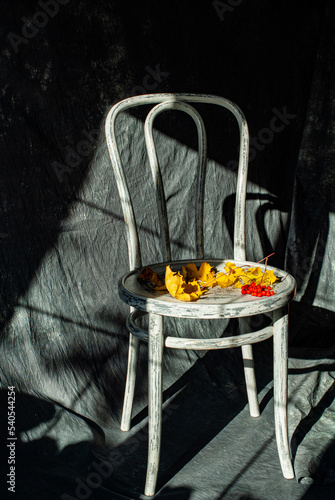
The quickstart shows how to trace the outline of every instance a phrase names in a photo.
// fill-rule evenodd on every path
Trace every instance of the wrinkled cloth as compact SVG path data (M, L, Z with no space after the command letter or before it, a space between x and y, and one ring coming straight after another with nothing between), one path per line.
M20 2L0 7L1 31L4 43L1 53L1 133L0 324L1 473L4 478L8 467L5 440L7 433L7 386L15 386L17 446L17 498L37 500L41 498L141 498L145 473L147 438L146 429L147 357L145 345L141 348L134 411L134 427L128 435L119 430L127 360L128 336L125 325L128 308L118 297L117 280L129 269L124 221L104 135L104 121L113 102L143 92L200 92L225 96L238 104L247 117L251 137L246 216L247 259L257 261L275 251L270 264L289 270L297 279L297 297L291 308L290 332L289 417L296 481L282 480L273 431L271 343L255 347L258 383L263 412L259 420L249 418L239 350L210 353L166 350L164 354L165 423L158 498L202 500L249 498L268 500L270 490L275 499L332 498L334 479L334 415L333 392L334 364L333 195L334 187L332 138L334 105L333 40L334 8L331 2L285 2L275 6L261 0L231 4L216 2L129 3L73 0L66 2ZM174 259L194 258L194 197L197 139L189 117L169 113L157 119L155 136L165 183ZM238 152L236 123L225 111L218 115L200 106L208 133L209 155L205 192L205 258L232 258L233 212ZM143 134L144 110L125 113L118 122L118 137L136 212L144 265L162 259L157 216ZM235 324L222 321L199 322L167 320L167 330L178 336L221 336L235 331ZM111 468L98 488L92 479L107 455Z

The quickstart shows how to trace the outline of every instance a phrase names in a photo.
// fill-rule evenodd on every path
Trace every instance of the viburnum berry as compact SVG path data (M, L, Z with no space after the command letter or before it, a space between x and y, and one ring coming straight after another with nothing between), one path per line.
M274 295L274 292L271 286L261 285L257 285L253 282L249 284L242 285L241 290L241 294L244 295L248 294L253 296L260 297L268 297Z

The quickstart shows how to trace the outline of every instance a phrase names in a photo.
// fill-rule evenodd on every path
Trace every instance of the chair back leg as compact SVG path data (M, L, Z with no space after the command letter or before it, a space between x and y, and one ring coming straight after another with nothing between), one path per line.
M131 426L131 419L135 388L137 367L139 354L139 338L135 337L131 332L129 335L128 361L126 382L125 387L125 393L124 397L122 414L121 423L120 427L122 431L128 431Z
M255 375L253 353L251 344L241 346L243 362L246 387L249 406L249 412L252 417L256 417L260 416L259 404L258 399L256 379Z
M243 362L246 387L250 415L253 417L258 417L260 414L258 398L253 355L252 346L248 344L241 347ZM250 317L245 317L243 318L239 318L239 329L241 334L245 334L251 332Z

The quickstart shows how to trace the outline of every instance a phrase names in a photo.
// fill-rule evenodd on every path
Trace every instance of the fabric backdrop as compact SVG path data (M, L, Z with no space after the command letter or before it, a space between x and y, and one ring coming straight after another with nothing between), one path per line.
M27 499L62 498L139 498L143 488L146 454L146 348L142 348L136 392L134 429L127 436L119 431L129 338L124 324L128 309L117 296L117 279L129 269L124 222L104 136L104 121L111 106L123 97L152 92L189 92L219 95L235 101L246 115L251 135L247 201L247 258L256 262L273 252L270 263L290 271L297 279L297 296L290 310L290 432L296 477L295 482L282 480L273 436L271 342L255 347L259 388L263 411L258 423L248 417L239 352L165 352L166 403L160 483L162 498L198 499L231 498L277 498L332 498L334 491L334 296L334 7L331 0L283 2L252 0L200 2L129 2L81 0L20 1L1 3L1 201L0 210L1 364L1 487L7 495L8 451L6 447L9 385L16 388L16 496ZM171 224L173 255L177 258L193 258L194 224L193 199L196 135L189 118L168 112L157 120L157 143L161 155ZM232 224L237 154L237 127L230 115L200 106L210 139L205 218L206 257L232 257ZM143 137L143 110L123 114L119 122L118 134L137 213L144 265L160 258L159 233ZM236 330L235 323L168 322L176 335L213 336ZM110 452L113 466L100 486L89 481L89 475Z

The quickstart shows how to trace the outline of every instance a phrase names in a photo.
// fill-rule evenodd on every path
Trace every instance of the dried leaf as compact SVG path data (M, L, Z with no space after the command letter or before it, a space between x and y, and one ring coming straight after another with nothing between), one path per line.
M271 285L277 281L278 279L277 275L276 277L273 270L267 270L264 274L262 281L262 284L265 285Z
M157 291L167 290L166 289L166 285L162 283L156 272L157 271L152 270L149 266L146 266L142 271L138 279L140 281L148 281L152 283Z
M239 288L245 284L251 284L252 282L258 285L272 285L278 278L274 274L273 270L267 270L263 272L260 267L251 267L245 271L240 277L239 283L235 283L235 287L239 287Z
M213 287L215 284L215 273L213 268L206 262L205 262L201 264L201 265L198 272L198 279L200 279L204 285L205 286Z
M194 263L187 264L185 269L183 266L183 275L187 282L194 279L202 281L201 286L208 288L215 286L215 272L211 265L207 262L203 262L198 270ZM186 276L184 275L186 271Z
M235 265L234 263L228 262L227 262L224 269L225 269L225 273L218 273L216 277L216 284L217 284L222 288L224 288L239 283L239 277L245 273L244 269Z
M183 301L193 301L198 299L204 292L200 287L199 283L195 279L187 283L184 277L178 272L174 273L169 265L166 268L165 281L166 287L170 294L177 299Z
M216 284L220 286L221 288L225 288L230 286L234 284L238 278L232 274L228 274L221 272L223 273L218 273L216 277Z
M170 266L166 266L165 285L161 282L156 272L147 266L143 270L138 280L150 281L154 286L156 290L167 290L174 297L182 301L196 301L207 289L218 285L222 288L233 286L237 289L250 284L270 286L278 280L273 271L266 270L263 272L260 266L251 267L245 266L240 267L231 262L225 263L224 272L215 274L214 268L207 262L203 262L198 270L194 263L187 264L186 267L182 267L182 274L179 272L173 272Z

